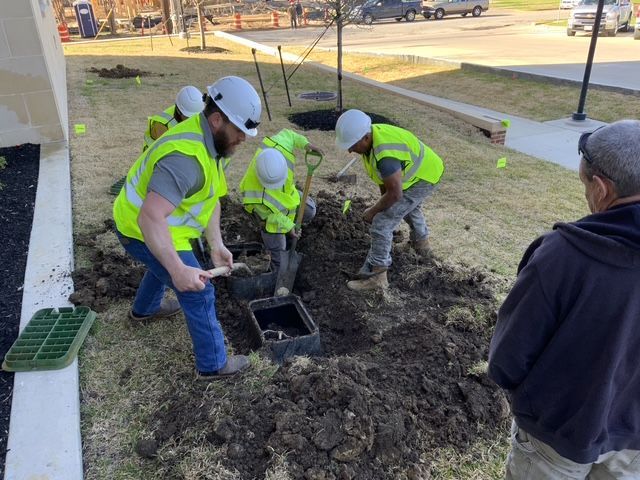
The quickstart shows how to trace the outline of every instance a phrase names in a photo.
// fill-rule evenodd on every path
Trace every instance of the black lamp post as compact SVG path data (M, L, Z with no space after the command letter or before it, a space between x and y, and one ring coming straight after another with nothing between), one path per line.
M597 10L593 28L587 60L578 107L577 111L572 115L572 119L576 121L582 121L586 120L586 113L584 113L584 109L589 82L596 45L599 32L604 4L604 0L598 0Z

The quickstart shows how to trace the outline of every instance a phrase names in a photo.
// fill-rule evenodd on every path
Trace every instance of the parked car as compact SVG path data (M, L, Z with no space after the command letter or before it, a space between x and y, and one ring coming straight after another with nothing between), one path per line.
M162 16L157 15L141 16L139 15L132 18L132 23L135 28L142 28L143 23L144 21L144 28L154 27L158 24L162 23Z
M450 0L446 1L438 0L425 0L423 3L424 7L422 12L424 17L428 19L432 17L436 19L441 19L446 15L458 14L465 16L470 13L475 17L480 16L483 11L487 11L489 8L489 0Z
M578 5L579 1L580 0L561 0L560 3L560 8L563 9L570 9L574 8Z
M369 25L375 20L393 18L397 21L404 19L409 22L414 21L416 16L422 9L422 0L367 0L362 6L353 8L350 17L356 22L361 22Z
M604 7L599 30L599 34L615 36L619 30L630 31L633 12L633 6L629 0L604 0ZM598 3L598 0L580 0L578 6L573 9L568 20L567 33L568 36L575 36L576 32L580 31L589 32L593 31Z
M634 39L636 40L640 40L640 4L637 8L636 15L636 22L635 26Z

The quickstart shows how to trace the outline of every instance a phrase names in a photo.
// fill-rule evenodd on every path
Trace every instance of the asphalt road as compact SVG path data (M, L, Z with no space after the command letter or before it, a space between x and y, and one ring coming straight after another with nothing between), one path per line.
M418 18L413 22L382 21L369 27L359 26L346 26L344 36L344 51L384 54L402 54L492 66L574 80L582 81L591 36L579 34L575 37L567 37L565 28L535 24L540 21L568 18L568 11L521 12L492 9L478 18L453 16L437 21ZM640 40L633 40L633 32L619 32L616 37L599 37L591 77L592 83L622 87L640 91ZM308 27L295 30L280 30L244 32L238 34L253 41L272 46L309 46L325 29ZM336 32L332 27L317 45L323 48L336 48Z

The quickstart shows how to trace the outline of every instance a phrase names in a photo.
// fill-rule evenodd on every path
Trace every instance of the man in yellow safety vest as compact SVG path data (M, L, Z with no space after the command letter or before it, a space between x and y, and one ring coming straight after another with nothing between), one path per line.
M371 118L362 111L353 109L342 114L336 124L336 145L341 149L360 154L367 174L380 188L382 194L378 201L363 212L364 219L371 224L371 246L364 264L358 273L359 279L348 282L348 288L357 291L388 287L387 271L392 262L391 255L393 232L404 218L411 228L411 245L421 256L429 253L428 229L421 207L424 200L432 194L444 171L444 166L441 158L412 133L399 127L385 124L372 124Z
M199 89L193 86L185 86L177 93L175 104L169 107L161 113L148 117L148 123L144 138L143 152L150 147L152 143L169 129L183 121L201 112L204 108L203 96Z
M245 210L252 215L259 224L264 225L261 235L266 250L270 253L272 271L277 271L286 248L286 235L298 235L294 228L296 214L300 206L301 196L295 185L295 150L322 152L319 148L309 142L306 137L289 129L283 129L275 135L265 137L261 146L257 150L240 184L240 189ZM315 202L309 197L306 202L302 224L310 222L315 215L316 209Z
M241 355L227 356L222 330L216 316L214 288L210 282L211 273L202 269L191 249L190 240L205 234L211 249L211 258L214 265L232 267L234 258L223 243L220 227L220 198L228 193L223 165L247 136L256 136L261 113L261 102L255 89L243 78L228 76L220 79L208 88L204 111L175 126L156 141L138 158L129 171L125 184L115 201L113 211L119 239L127 252L146 266L147 270L139 287L129 315L134 323L177 314L182 308L192 340L198 379L213 380L238 373L249 366L248 357ZM175 291L178 302L163 298L167 286Z

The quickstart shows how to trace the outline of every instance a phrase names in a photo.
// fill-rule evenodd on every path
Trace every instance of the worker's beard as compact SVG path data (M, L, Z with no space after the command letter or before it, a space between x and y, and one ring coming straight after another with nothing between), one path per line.
M234 152L237 144L233 143L227 133L226 129L223 128L214 134L214 144L217 154L223 157L227 157L231 156Z

